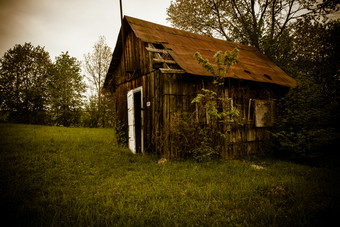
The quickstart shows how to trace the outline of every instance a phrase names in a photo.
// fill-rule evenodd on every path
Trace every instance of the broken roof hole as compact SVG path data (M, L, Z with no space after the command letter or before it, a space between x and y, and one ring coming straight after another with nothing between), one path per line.
M247 70L245 70L243 71L249 74L251 74L251 72Z
M272 80L272 79L269 75L265 74L264 75L267 79Z
M164 46L162 44L154 43L153 42L153 46L157 49L164 49Z

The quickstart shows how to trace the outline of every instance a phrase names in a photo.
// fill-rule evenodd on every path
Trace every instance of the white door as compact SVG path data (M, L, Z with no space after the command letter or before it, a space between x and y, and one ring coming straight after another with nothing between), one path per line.
M133 153L142 152L144 151L143 136L143 98L142 87L139 87L132 90L128 91L127 96L128 119L128 143L129 148Z
M127 98L128 116L128 141L129 149L134 153L136 153L136 149L135 132L135 128L134 109L134 101L133 90L130 90L127 94Z

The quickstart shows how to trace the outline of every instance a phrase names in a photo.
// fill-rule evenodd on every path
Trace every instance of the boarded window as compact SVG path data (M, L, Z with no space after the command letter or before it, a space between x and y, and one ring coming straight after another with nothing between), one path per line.
M274 112L273 109L274 103L273 101L263 100L254 100L254 104L255 122L255 126L258 127L269 127L273 125L274 116Z

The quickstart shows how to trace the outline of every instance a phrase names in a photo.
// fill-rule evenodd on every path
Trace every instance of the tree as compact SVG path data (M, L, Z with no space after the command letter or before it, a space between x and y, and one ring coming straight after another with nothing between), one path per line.
M278 149L286 153L307 156L314 154L321 151L331 151L340 137L340 121L338 111L340 108L340 96L339 91L340 87L339 60L337 54L339 51L339 35L340 21L332 21L328 23L313 22L308 20L300 20L296 25L296 30L293 35L294 39L295 59L286 66L286 71L295 76L298 83L296 88L291 89L287 95L279 102L278 109L279 112L274 135L277 139Z
M69 56L68 52L66 52L57 57L55 62L52 67L51 74L49 82L49 98L50 108L53 115L53 121L58 125L69 126L78 124L79 122L81 111L83 104L83 94L86 90L86 86L84 82L81 73L81 63L74 57Z
M100 36L98 41L94 44L92 53L88 53L84 55L85 63L85 70L88 74L87 78L90 83L90 87L93 92L93 97L90 98L92 103L88 107L88 111L90 111L95 119L95 122L97 122L97 125L103 127L107 126L108 121L107 116L107 112L110 101L109 97L105 94L104 94L102 89L109 66L110 65L112 52L110 47L105 43L105 36Z
M1 111L9 111L11 119L18 122L29 123L44 123L44 115L47 105L47 88L48 72L51 65L51 61L48 52L45 51L44 48L39 46L35 47L30 43L26 43L23 45L15 45L13 49L8 50L0 60L0 88L1 92L0 107Z
M281 49L280 45L283 38L287 36L287 30L293 29L293 24L300 18L316 14L323 15L331 9L336 7L335 1L324 1L320 3L316 0L250 0L246 1L226 0L193 0L189 1L183 0L176 0L171 2L170 6L167 10L168 20L176 27L196 33L223 38L227 40L255 46L270 57L276 57L272 51L278 48Z
M338 54L340 50L339 38L340 36L340 20L331 21L324 23L313 21L307 18L308 19L300 20L295 24L296 28L293 34L294 40L294 50L295 48L294 56L295 56L294 60L291 64L291 66L297 68L302 71L308 73L309 76L314 78L318 84L323 84L324 88L323 90L328 99L333 100L337 91L336 87L339 85L340 75L339 71L340 65Z

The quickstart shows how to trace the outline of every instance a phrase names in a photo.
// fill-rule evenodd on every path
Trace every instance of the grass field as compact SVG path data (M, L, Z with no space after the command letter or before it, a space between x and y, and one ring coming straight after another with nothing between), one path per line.
M113 129L93 129L52 127L24 125L0 124L0 194L2 221L11 225L40 226L221 226L326 226L336 219L339 214L339 168L318 168L265 158L255 158L244 160L212 161L204 163L199 163L192 161L172 161L162 165L157 164L159 157L152 155L134 155L127 150L117 146Z

